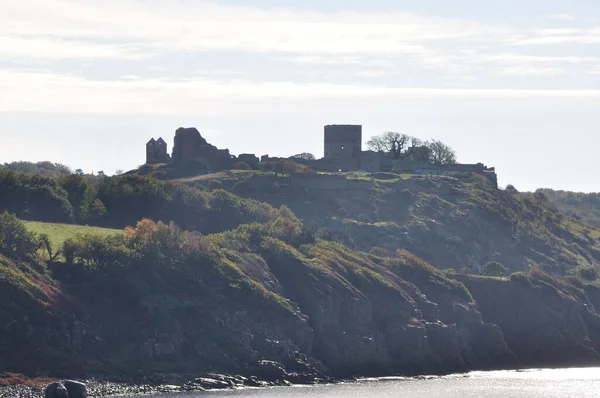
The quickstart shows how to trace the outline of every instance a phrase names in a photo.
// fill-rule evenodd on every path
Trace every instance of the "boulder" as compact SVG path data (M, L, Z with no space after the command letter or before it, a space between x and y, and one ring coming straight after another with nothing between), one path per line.
M68 392L65 386L61 383L56 382L51 384L46 387L45 392L45 398L67 398L69 397Z
M68 392L68 398L87 398L87 388L85 384L77 381L68 380L63 383Z
M258 362L258 377L265 380L269 382L273 382L280 381L284 380L287 375L287 373L281 364L277 362L264 360Z

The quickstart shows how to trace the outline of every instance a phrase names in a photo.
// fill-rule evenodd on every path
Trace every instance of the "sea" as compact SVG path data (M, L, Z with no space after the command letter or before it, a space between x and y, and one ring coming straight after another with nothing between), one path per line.
M474 372L463 374L436 377L363 379L356 382L313 386L299 386L190 393L184 393L165 395L149 395L156 398L161 397L194 398L207 397L213 398L224 397L255 398L300 397L304 398L329 397L335 398L348 397L370 397L374 398L397 397L424 397L465 398L496 397L508 398L591 397L600 397L600 368L573 368L569 369L549 369L510 371Z

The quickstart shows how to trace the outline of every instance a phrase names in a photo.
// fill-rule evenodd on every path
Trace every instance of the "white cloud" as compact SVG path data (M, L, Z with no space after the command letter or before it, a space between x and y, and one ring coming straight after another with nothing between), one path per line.
M600 42L600 28L582 29L577 29L560 28L556 29L549 29L537 30L534 35L515 38L509 41L511 44L518 45L551 45L569 43L594 44Z
M488 55L484 57L485 60L493 62L497 62L503 64L538 64L542 63L546 64L551 63L559 63L576 64L600 62L600 58L596 57L566 56L538 56L509 53L502 53L498 54Z
M591 57L569 54L568 50L548 51L549 55L513 54L515 46L544 45L544 49L552 48L552 44L573 42L592 43L600 42L600 29L555 28L551 29L527 29L504 23L484 23L403 12L324 12L264 8L245 6L226 6L210 0L155 0L151 2L139 0L0 0L0 60L8 60L27 67L52 66L52 61L66 59L93 65L94 59L109 59L114 62L108 72L116 76L145 74L127 67L123 67L128 60L151 59L144 71L173 78L172 71L185 69L187 76L200 69L208 71L201 75L215 79L238 76L251 80L263 80L272 61L289 61L288 69L278 69L279 78L292 81L299 75L312 80L333 77L366 82L375 76L415 76L415 86L440 84L447 88L458 82L468 82L474 88L481 76L534 74L579 73L576 65L598 61ZM247 68L244 57L251 52L255 68ZM237 57L238 62L214 61L219 57ZM100 71L91 67L84 72L92 76ZM524 52L530 49L519 47Z
M372 70L368 70L366 71L360 71L356 73L357 76L369 78L373 78L382 77L388 75L388 72L384 71Z
M555 68L545 67L523 66L515 66L502 68L501 69L500 73L507 75L519 75L523 76L526 75L530 75L553 76L559 74L564 73L564 70Z
M197 114L205 108L214 110L222 106L222 102L248 104L255 101L312 100L319 98L351 98L374 99L397 98L509 98L530 97L534 98L557 97L571 97L600 98L600 90L518 90L436 89L391 87L367 85L299 84L288 82L263 82L259 83L240 80L221 81L193 79L181 80L127 78L111 81L94 81L77 77L34 71L0 70L0 112L29 111L72 113L162 114Z
M41 44L22 47L20 55L36 57L38 47L44 46L48 52L66 45L63 41L50 42L50 38L68 41L81 40L98 45L107 41L120 44L92 46L85 52L86 56L96 53L100 57L130 53L126 49L139 49L149 55L161 52L244 51L251 52L301 54L298 62L324 61L323 57L363 55L382 56L403 55L428 67L448 67L451 59L427 43L461 40L499 39L507 31L502 27L400 12L380 13L325 13L262 9L254 7L225 6L209 1L184 3L162 0L147 2L136 0L107 0L100 2L64 0L0 0L0 36L26 38ZM80 49L57 51L58 56L79 58Z
M40 60L75 59L83 59L114 58L128 60L145 58L140 51L136 50L125 45L103 44L93 43L85 43L74 41L40 38L0 37L0 59L17 60L29 59Z
M549 14L542 16L546 19L561 21L566 21L571 22L576 20L576 17L572 15L568 14Z

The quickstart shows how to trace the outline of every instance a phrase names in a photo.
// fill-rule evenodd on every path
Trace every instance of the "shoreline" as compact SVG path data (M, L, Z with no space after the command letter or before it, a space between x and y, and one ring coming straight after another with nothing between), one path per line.
M577 369L584 369L588 368L568 367L566 368L540 368L522 369L524 368L484 371L473 370L462 373L453 373L445 375L391 376L372 377L334 378L323 379L318 377L309 378L304 375L303 379L292 382L285 380L268 381L236 375L216 374L208 374L188 381L180 385L172 384L159 384L128 382L121 382L93 379L76 379L86 384L88 391L88 397L141 396L152 394L198 392L202 392L279 387L332 385L344 383L356 383L372 381L401 380L430 380L452 376L457 377L468 377L470 373L489 372L532 372L546 370ZM4 385L0 386L0 398L44 398L44 391L48 383L40 384L21 375L20 379L26 381L26 384Z
M268 381L259 379L255 377L246 377L239 375L213 374L207 374L181 384L129 382L121 382L93 379L72 379L86 384L88 391L88 397L96 397L133 396L166 393L204 392L224 390L246 389L293 386L298 385L317 385L336 384L346 382L357 382L359 378L347 379L341 379L313 377L306 375L291 378L295 381L279 380ZM19 384L0 386L0 398L39 398L44 397L44 390L49 383L61 380L56 379L48 380L43 383L31 382ZM24 376L20 379L27 380Z

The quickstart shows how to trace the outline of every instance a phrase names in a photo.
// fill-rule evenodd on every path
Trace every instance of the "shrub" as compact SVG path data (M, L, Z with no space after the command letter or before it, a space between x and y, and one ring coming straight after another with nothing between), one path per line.
M274 171L274 163L272 162L261 162L260 167L260 169L261 171L270 172Z
M594 281L599 278L598 277L598 271L596 268L592 267L581 267L577 269L577 273L580 278L590 281Z
M243 161L238 161L232 166L232 170L252 170L252 168L247 162Z
M392 256L391 252L387 249L380 247L372 247L369 253L372 255L379 257L392 257Z
M27 230L25 226L15 215L5 212L0 215L0 252L6 256L13 259L17 258L22 259L33 256L41 246L40 240L32 233Z
M531 287L532 285L531 281L527 275L523 272L516 272L510 275L510 281L514 283L520 283Z
M208 184L208 189L211 190L223 189L223 185L221 181L215 180L211 180Z
M503 265L497 262L489 262L483 266L482 275L486 276L499 277L503 277L507 275L508 269Z
M330 228L321 228L317 233L317 238L326 241L335 241L335 236L333 232Z

